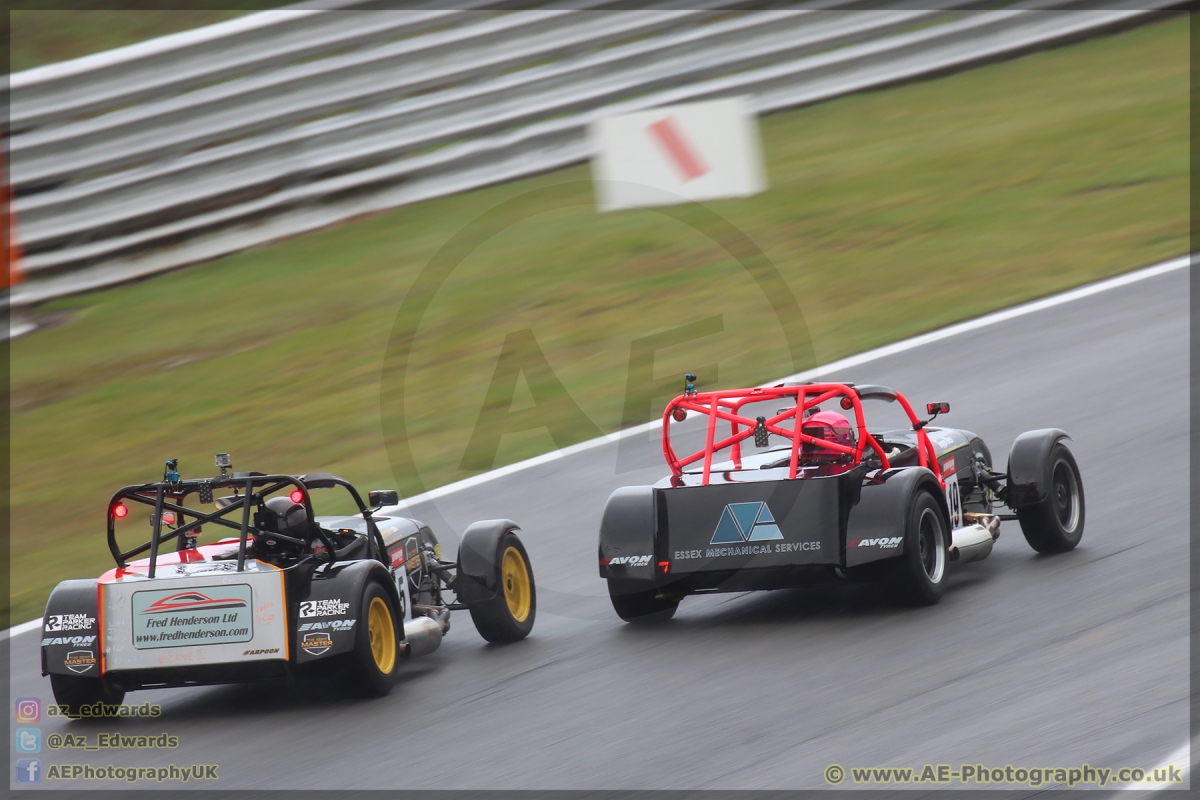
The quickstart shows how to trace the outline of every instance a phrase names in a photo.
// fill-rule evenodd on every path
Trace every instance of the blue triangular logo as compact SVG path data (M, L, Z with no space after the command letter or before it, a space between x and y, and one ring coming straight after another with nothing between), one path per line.
M760 502L731 503L728 508L732 513L740 531L742 532L744 538L748 538L748 535L755 523L764 504Z
M764 541L785 539L766 503L760 502L731 503L724 508L710 544L737 544L746 541Z
M749 541L779 540L784 538L783 534L776 524L760 524L755 526L749 538Z
M723 544L740 543L744 541L744 537L734 518L728 505L723 511L720 520L712 538L709 544Z

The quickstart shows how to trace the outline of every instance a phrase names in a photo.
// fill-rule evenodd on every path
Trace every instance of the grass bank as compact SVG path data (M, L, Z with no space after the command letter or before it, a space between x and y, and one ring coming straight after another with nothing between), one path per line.
M82 2L76 9L32 10L16 10L8 12L10 21L10 71L15 72L88 55L154 38L225 21L258 9L254 3L247 3L247 10L120 10L87 8L92 3Z
M626 419L625 394L632 342L698 322L721 328L660 351L653 366L656 378L701 368L703 380L727 386L764 381L799 368L767 292L706 234L702 210L594 212L584 166L427 202L123 287L56 302L48 310L71 313L70 322L17 341L12 345L12 602L17 622L38 614L57 580L98 575L109 562L103 540L103 503L115 486L159 477L165 457L179 457L184 474L210 475L213 452L230 450L238 468L277 471L330 470L369 488L435 486L473 474L462 462L507 339L525 361L525 377L492 397L539 409L560 438L577 440L651 417L650 401ZM753 198L713 202L709 208L761 247L796 300L812 340L809 356L821 363L979 314L1184 253L1188 247L1188 26L1183 18L902 88L853 96L765 118L761 127L771 189ZM402 302L439 248L499 205L516 221L471 248L429 301L414 338L405 387L405 417L416 471L393 474L382 434L395 428L395 397L380 399L384 352ZM543 428L502 437L493 463L510 463L556 446ZM534 341L550 370L540 370Z

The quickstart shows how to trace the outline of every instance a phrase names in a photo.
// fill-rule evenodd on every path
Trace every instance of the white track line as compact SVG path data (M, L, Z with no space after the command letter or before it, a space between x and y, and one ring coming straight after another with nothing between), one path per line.
M881 347L788 377L782 380L804 380L844 369L917 348L927 344L993 325L1162 275L1189 266L1191 256L1185 255L1170 260L1038 300L1016 306ZM450 495L522 471L612 443L628 436L651 431L661 425L660 419L596 438L442 486L403 500L402 504L411 507L420 503ZM0 639L36 629L41 623L39 618L0 632Z
M0 639L18 635L36 629L41 626L42 618L37 618L18 625L11 628L0 633Z

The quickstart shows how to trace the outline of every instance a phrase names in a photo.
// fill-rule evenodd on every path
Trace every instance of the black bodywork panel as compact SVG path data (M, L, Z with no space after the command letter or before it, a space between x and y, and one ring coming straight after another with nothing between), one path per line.
M904 525L913 494L924 489L934 495L947 518L949 514L944 495L931 471L920 466L873 472L862 466L838 476L714 483L708 486L658 487L642 486L617 489L606 504L600 535L600 574L632 591L653 586L680 593L711 590L729 591L790 586L822 581L833 576L833 571L903 554Z
M399 620L405 617L404 603L387 569L378 561L362 560L324 565L316 569L296 568L289 589L289 610L293 640L290 644L296 665L304 664L315 660L353 651L357 625L363 624L361 602L366 582L373 579L384 586L392 600ZM401 621L397 626L397 637L403 639L403 625Z
M59 583L49 598L42 624L41 658L43 675L54 673L98 678L100 669L98 639L99 630L98 593L96 580L70 580Z
M658 489L663 511L659 520L659 538L663 540L662 560L668 563L667 575L723 570L820 564L840 564L839 529L839 481L836 477Z
M600 577L639 581L653 581L655 576L656 530L656 489L650 486L633 486L617 488L606 503L601 523L599 542Z
M499 546L501 538L509 531L520 530L513 520L497 519L475 522L466 529L459 546L456 591L458 602L468 604L490 600L501 590L496 580L497 571L495 567L499 560Z
M948 521L950 513L945 496L932 472L919 466L871 474L863 483L859 502L850 513L846 533L846 544L843 566L852 567L900 555L903 551L903 540L908 511L914 495L919 491L927 490L934 496Z
M1046 498L1052 478L1050 473L1052 466L1049 461L1049 454L1054 445L1061 440L1071 438L1065 431L1051 428L1025 432L1016 438L1011 446L1007 471L1006 503L1014 509L1039 503Z

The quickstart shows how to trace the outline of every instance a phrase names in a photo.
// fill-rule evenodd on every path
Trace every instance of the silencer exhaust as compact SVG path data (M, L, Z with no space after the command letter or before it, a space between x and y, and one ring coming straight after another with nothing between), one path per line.
M441 628L435 620L423 616L405 622L404 627L406 658L410 659L429 654L438 649L443 638Z
M952 542L949 552L950 560L961 564L981 560L991 553L994 542L993 533L991 529L977 523L952 531Z

